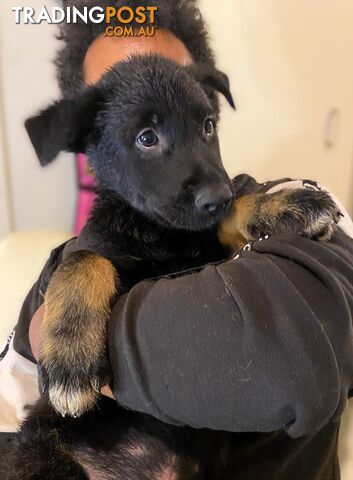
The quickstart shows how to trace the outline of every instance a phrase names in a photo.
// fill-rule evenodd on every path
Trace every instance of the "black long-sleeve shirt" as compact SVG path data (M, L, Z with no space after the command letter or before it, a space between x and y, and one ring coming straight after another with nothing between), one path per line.
M241 253L239 258L178 278L141 282L115 304L109 325L110 356L114 377L113 389L117 399L123 406L153 415L167 422L240 432L233 452L237 459L239 479L331 480L339 478L337 462L337 439L340 417L353 386L353 240L340 231L330 243L319 243L296 236L283 235L255 242ZM31 360L27 336L29 320L42 301L42 296L52 272L65 255L67 245L54 251L41 276L25 302L15 337L15 349Z
M136 410L149 413L167 422L184 423L192 426L243 432L284 430L294 437L315 433L328 423L340 417L353 384L353 241L340 233L329 245L294 236L284 236L253 243L251 251L244 251L239 258L185 277L141 283L116 304L109 324L110 356L114 374L114 391L120 403Z

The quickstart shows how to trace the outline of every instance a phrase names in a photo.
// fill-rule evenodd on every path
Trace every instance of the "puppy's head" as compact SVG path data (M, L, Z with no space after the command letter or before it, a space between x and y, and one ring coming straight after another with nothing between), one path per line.
M234 107L227 77L222 73L206 65L179 66L163 57L135 57L124 63L119 63L108 72L97 85L88 88L76 99L59 101L37 116L26 121L26 127L41 164L45 165L52 161L61 150L87 153L99 185L110 190L148 217L166 226L192 230L206 229L219 221L230 209L232 198L231 182L222 165L217 134L218 108L215 92L221 92Z

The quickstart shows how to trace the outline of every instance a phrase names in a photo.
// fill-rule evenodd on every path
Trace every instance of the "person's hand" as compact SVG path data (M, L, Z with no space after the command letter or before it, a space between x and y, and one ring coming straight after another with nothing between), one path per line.
M31 321L29 329L29 339L32 352L34 357L38 361L40 354L41 343L42 327L41 329L44 316L44 304L42 304L35 313ZM114 399L114 396L109 386L107 385L101 389L101 393L106 396Z
M115 398L111 389L109 386L110 385L106 385L101 388L101 393L105 396L109 397L113 399L115 399Z
M42 304L36 312L32 318L29 329L29 339L31 348L33 355L37 361L39 357L40 353L41 339L41 328L44 315L44 304Z

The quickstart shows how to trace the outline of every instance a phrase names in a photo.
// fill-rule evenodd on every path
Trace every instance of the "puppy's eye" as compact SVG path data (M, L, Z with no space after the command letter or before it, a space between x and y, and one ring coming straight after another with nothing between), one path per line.
M145 148L149 148L153 147L157 144L159 139L156 133L153 129L145 129L137 136L137 140L136 140L138 145Z
M211 137L214 135L215 129L215 125L214 121L210 118L208 118L205 120L204 127L204 132L207 137Z

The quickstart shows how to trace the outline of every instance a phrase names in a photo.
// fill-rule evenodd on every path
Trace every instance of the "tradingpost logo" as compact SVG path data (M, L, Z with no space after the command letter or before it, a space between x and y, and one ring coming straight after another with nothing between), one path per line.
M65 23L75 24L81 22L98 24L103 23L106 25L105 32L105 36L129 36L133 37L148 36L153 36L157 28L155 24L156 14L158 10L158 6L139 6L134 9L128 6L122 6L118 8L112 6L104 8L99 6L78 8L74 6L62 7L50 7L42 6L39 10L29 6L15 6L11 8L14 13L16 24L40 24L44 22L51 24L60 24Z

